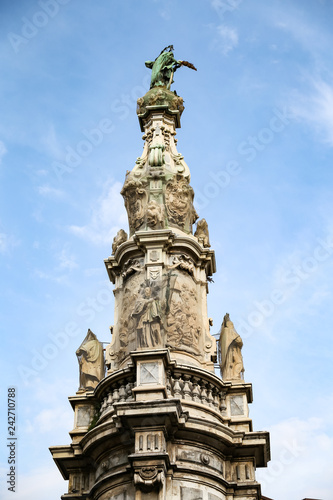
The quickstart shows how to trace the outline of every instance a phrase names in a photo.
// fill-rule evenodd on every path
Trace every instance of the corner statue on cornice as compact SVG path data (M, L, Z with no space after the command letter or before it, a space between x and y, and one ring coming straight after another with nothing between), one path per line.
M220 332L219 351L219 360L221 372L223 380L244 380L244 371L243 359L241 351L243 344L241 337L236 331L234 325L230 319L229 314L225 314Z
M95 334L89 329L85 338L76 352L79 361L80 379L80 385L79 392L89 390L93 390L104 376L105 374L103 350L101 343L98 340Z
M175 71L182 66L186 66L196 71L197 70L194 65L186 61L178 60L175 59L172 51L174 50L173 45L169 45L163 49L158 57L153 61L146 61L145 64L148 68L152 69L151 81L150 88L157 87L166 87L168 91L173 81L173 76Z

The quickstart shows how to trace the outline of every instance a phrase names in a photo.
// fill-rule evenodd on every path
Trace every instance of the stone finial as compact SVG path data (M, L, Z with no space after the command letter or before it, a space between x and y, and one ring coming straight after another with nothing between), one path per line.
M105 371L104 364L103 349L95 334L89 329L88 330L87 335L76 352L77 358L78 356L80 375L80 384L79 391L93 390L104 376Z

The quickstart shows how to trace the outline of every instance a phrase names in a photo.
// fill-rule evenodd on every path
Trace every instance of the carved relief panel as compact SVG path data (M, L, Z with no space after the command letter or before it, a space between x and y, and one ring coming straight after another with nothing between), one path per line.
M210 351L214 348L209 335L208 320L205 314L205 294L202 283L196 280L197 269L194 260L185 253L176 253L166 256L161 248L149 248L145 257L146 265L143 257L133 257L125 261L121 275L122 283L116 293L116 306L118 313L113 331L113 340L111 345L107 347L106 353L107 363L112 371L118 369L121 363L130 352L139 349L151 349L169 347L176 351L185 351L203 362L210 361Z
M106 361L109 366L109 369L114 370L118 369L119 365L130 351L139 349L158 348L164 346L164 324L163 320L165 315L165 299L162 295L163 286L161 280L149 280L145 278L144 266L140 264L139 259L131 259L123 273L125 277L123 289L118 291L117 306L120 312L117 323L114 327L112 343L106 348Z
M165 201L169 224L176 226L190 233L193 224L198 217L193 206L193 201L194 193L192 187L189 185L188 180L181 175L177 174L166 184L165 197Z
M202 335L203 327L200 314L201 306L198 301L197 287L192 278L184 273L180 272L176 269L172 271L173 277L170 281L170 290L168 304L168 313L166 319L166 337L167 345L174 349L187 351L195 355L201 355L200 342Z

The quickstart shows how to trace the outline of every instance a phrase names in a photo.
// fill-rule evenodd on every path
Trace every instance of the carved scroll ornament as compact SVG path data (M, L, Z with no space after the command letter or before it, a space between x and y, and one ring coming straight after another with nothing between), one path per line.
M152 465L153 466L144 466L136 470L134 476L134 482L136 486L140 489L145 492L149 492L155 489L160 489L163 484L164 480L164 468Z

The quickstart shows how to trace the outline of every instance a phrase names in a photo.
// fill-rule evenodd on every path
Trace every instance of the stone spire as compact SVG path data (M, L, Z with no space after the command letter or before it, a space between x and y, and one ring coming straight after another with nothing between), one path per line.
M144 141L143 154L137 159L133 170L127 172L125 182L121 192L124 198L129 224L129 239L124 238L125 231L121 230L115 238L112 256L105 260L110 279L115 285L115 323L112 342L106 351L106 360L110 373L122 367L133 350L169 348L176 359L182 359L189 363L213 371L216 357L216 340L210 335L206 300L209 278L215 270L214 252L210 249L207 222L203 220L198 222L196 231L193 236L193 224L199 219L193 204L194 193L190 183L190 171L182 156L177 150L176 129L180 127L180 118L184 109L182 97L159 85L151 88L138 102L137 112ZM154 71L153 81L161 82L163 78ZM160 70L163 74L163 66L159 65ZM167 74L165 80L171 77Z
M192 230L198 216L194 208L189 169L177 148L176 133L184 107L182 98L170 90L175 70L181 66L195 67L189 63L174 60L171 46L163 50L156 60L145 64L152 69L151 89L138 102L138 115L144 142L143 153L126 177L122 191L129 220L129 237L123 228L114 238L111 256L105 260L108 276L114 285L115 311L111 342L105 350L106 376L100 379L97 338L90 332L78 350L80 365L80 389L70 400L75 413L71 445L51 447L51 452L64 478L69 480L68 492L61 499L120 500L204 500L261 499L260 485L255 481L255 468L266 466L270 456L269 435L265 432L253 432L247 405L252 402L252 385L243 380L242 342L228 316L224 318L221 330L219 356L224 381L215 374L214 364L217 360L216 339L209 333L212 322L207 315L208 284L215 269L215 254L210 247L207 221L202 218Z

